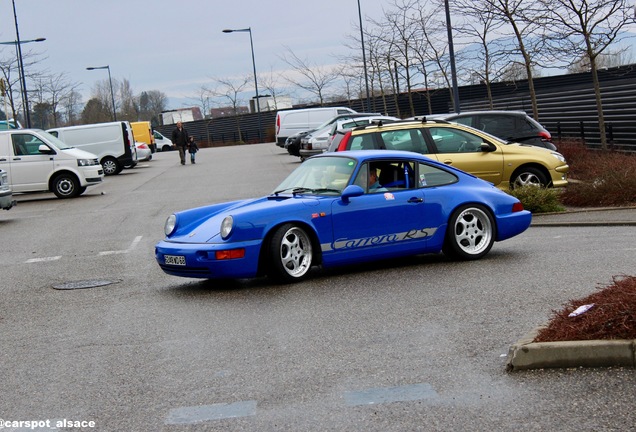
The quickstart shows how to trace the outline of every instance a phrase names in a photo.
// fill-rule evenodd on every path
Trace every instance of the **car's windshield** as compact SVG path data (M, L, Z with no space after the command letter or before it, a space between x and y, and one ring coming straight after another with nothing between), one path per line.
M346 157L335 156L329 157L310 158L294 171L274 190L274 194L282 193L328 195L340 194L348 184L356 165L356 160Z
M49 140L54 146L61 150L65 150L68 149L73 148L58 138L54 135L50 133L45 131L40 130L37 132L39 132L46 137L45 138Z

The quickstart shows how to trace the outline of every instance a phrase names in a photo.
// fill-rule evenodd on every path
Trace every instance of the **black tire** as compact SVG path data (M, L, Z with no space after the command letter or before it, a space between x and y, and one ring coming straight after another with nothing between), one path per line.
M300 281L306 277L311 267L313 260L313 250L311 238L303 228L293 224L284 224L276 230L270 242L269 249L269 257L270 261L269 276L280 282L287 283Z
M172 147L168 145L164 145L161 150L163 152L167 152L172 150Z
M536 168L532 167L523 167L516 172L510 182L511 189L528 185L542 187L547 187L549 184L544 173L540 170Z
M489 210L480 205L473 204L471 205L465 205L457 209L450 217L447 229L443 250L444 254L454 259L465 260L476 260L481 258L487 254L493 245L496 237L496 226L493 218Z
M78 179L73 174L67 173L63 173L58 175L53 179L52 184L52 192L59 198L63 199L76 197L81 193Z
M108 176L118 174L123 168L117 159L109 156L102 159L101 164L103 168L105 176Z

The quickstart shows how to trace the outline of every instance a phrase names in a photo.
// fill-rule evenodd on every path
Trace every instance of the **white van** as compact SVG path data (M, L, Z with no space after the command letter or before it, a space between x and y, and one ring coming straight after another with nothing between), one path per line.
M137 158L134 138L131 125L128 121L118 121L114 122L54 128L46 131L57 137L68 145L95 154L103 167L105 175L112 175L120 173L124 167L137 165Z
M0 131L0 170L6 171L8 175L8 181L14 193L51 191L59 198L69 198L77 196L86 191L86 187L102 183L104 172L95 155L82 150L68 147L65 143L46 132L36 129L16 129L8 131Z
M173 149L173 145L172 141L164 136L159 132L157 131L153 131L153 133L156 145L156 150L159 151L169 151Z
M276 144L280 147L284 147L285 141L288 137L297 133L316 128L324 122L340 114L355 113L355 111L346 107L323 107L321 108L311 108L291 110L278 111L276 117Z

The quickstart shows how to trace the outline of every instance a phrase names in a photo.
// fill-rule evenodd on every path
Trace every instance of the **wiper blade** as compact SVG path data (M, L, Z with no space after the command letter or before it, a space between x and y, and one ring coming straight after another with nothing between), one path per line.
M281 193L286 192L291 190L292 194L302 193L305 192L311 192L314 190L313 189L302 187L291 187L276 191L272 194L277 195Z
M314 189L313 192L317 193L328 192L341 193L341 190L330 188L317 188L319 189Z

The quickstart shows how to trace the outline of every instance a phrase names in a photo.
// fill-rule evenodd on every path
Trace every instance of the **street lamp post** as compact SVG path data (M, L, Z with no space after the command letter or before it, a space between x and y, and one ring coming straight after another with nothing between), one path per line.
M31 127L30 115L28 103L28 99L25 76L22 54L21 50L20 45L35 42L41 42L46 40L46 38L40 38L29 40L20 40L18 35L18 39L14 41L4 42L0 42L0 45L15 45L18 63L18 67L20 71L20 82L23 105L24 113L25 117L25 121L27 128Z
M115 105L113 88L111 74L109 65L105 65L107 66L93 67L88 67L85 69L90 70L107 69L108 71L109 80L111 96L113 114L113 118L115 122L116 120L117 122Z
M260 101L259 97L257 79L255 62L254 51L252 36L251 27L243 29L224 29L222 33L243 32L248 32L250 37L251 54L252 58L254 79L256 98L257 109L258 129L258 134L259 142L262 142L261 112L260 107Z
M367 69L365 48L364 41L364 34L363 29L361 9L360 4L360 0L357 1L358 6L359 18L360 29L362 50L363 58L363 64L365 80L366 88L366 92L367 112L371 112L370 96L369 89L368 74Z

